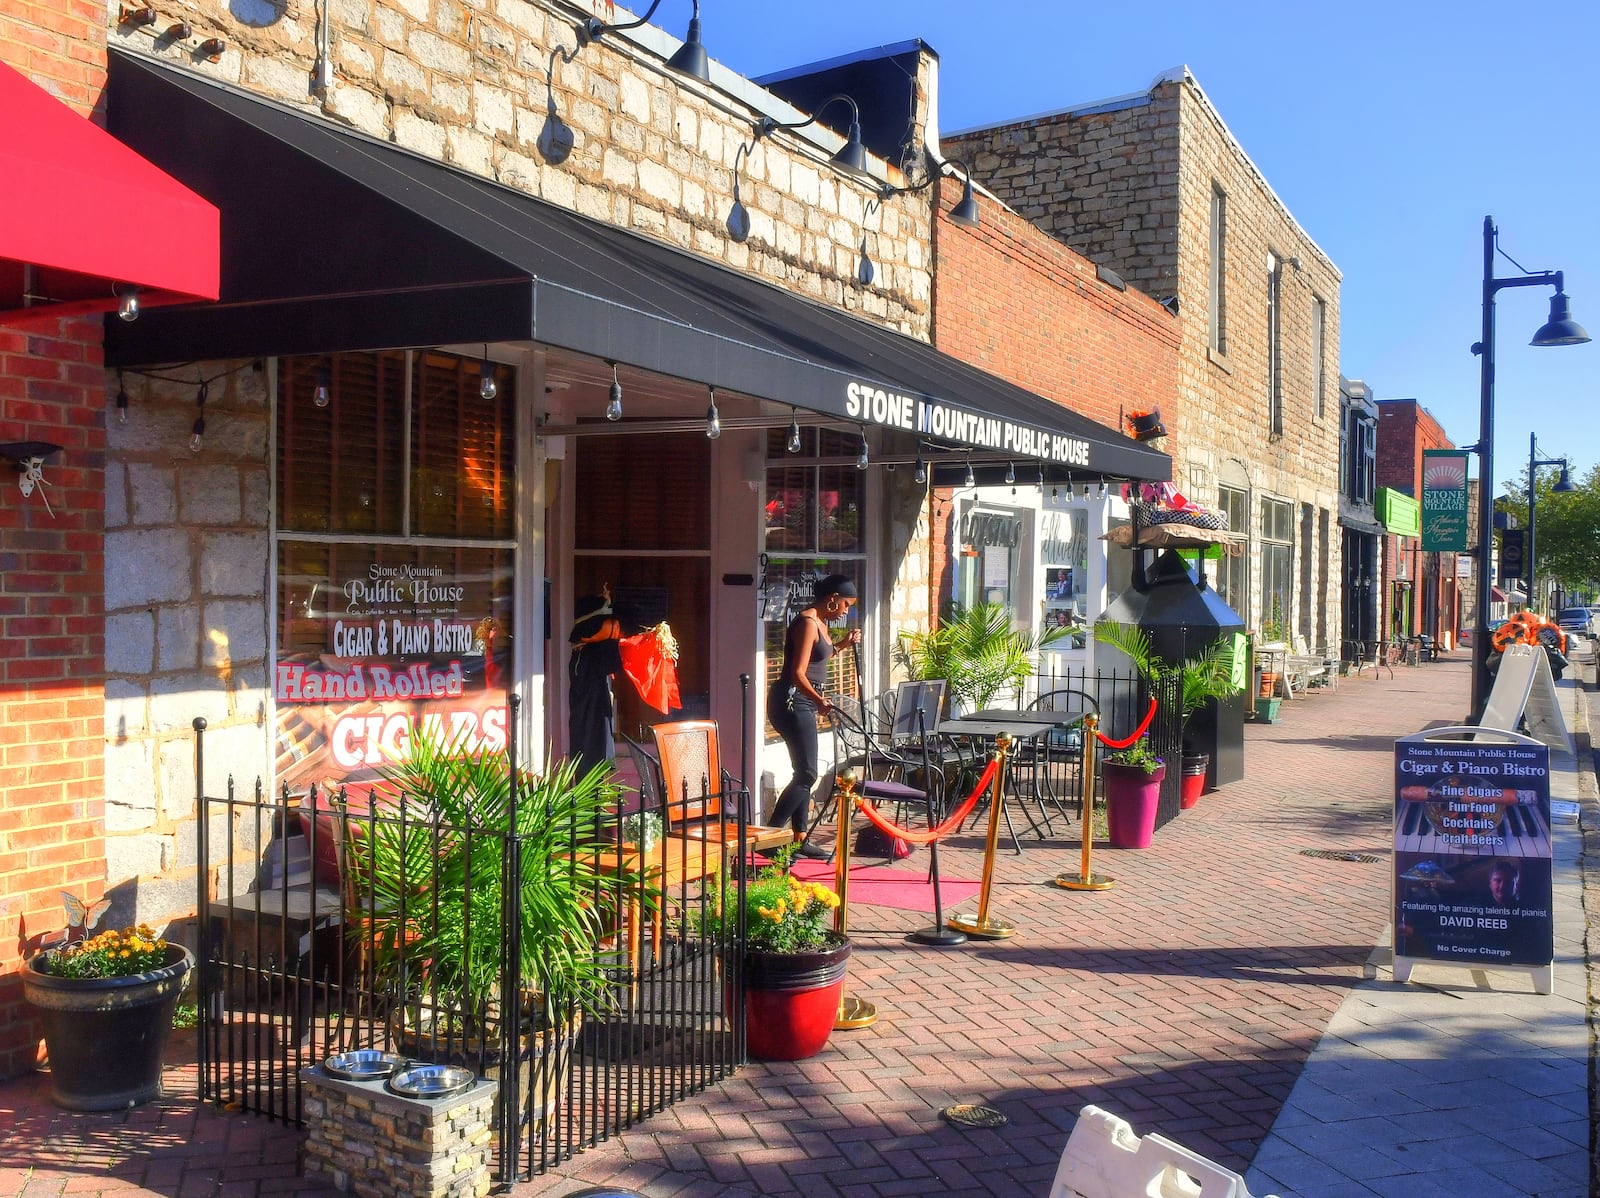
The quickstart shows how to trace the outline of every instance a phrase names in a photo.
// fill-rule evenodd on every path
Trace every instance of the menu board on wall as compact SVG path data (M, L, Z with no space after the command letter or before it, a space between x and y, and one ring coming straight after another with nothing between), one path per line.
M403 550L375 547L299 545L280 548L280 637L273 681L277 712L277 780L295 792L313 783L329 785L373 780L403 757L417 731L470 750L503 750L507 742L507 698L511 675L511 554L496 550Z
M1552 864L1548 748L1534 739L1493 732L1494 740L1444 740L1436 734L1420 734L1395 742L1394 920L1396 957L1472 965L1545 966L1553 960Z

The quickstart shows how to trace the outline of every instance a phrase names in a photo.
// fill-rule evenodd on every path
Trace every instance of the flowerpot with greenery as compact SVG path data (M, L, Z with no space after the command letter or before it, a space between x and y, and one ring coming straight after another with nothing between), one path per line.
M561 1090L571 1040L584 1014L608 1011L616 1005L606 908L596 895L649 895L640 875L616 849L613 815L620 792L605 769L578 776L572 763L562 760L542 775L519 769L513 810L512 768L507 754L445 742L424 732L413 737L406 757L383 776L396 795L380 816L347 820L346 856L356 908L351 923L370 959L376 988L396 996L389 1020L397 1049L406 1055L467 1065L495 1077L504 1065L502 1017L509 915L521 936L513 992L519 995L515 1049L525 1095L529 1081L537 1078L547 1114ZM521 868L515 891L507 891L507 850L514 835Z
M1147 738L1142 737L1129 748L1112 752L1104 758L1102 767L1106 799L1109 841L1112 847L1135 849L1147 848L1152 840L1159 801L1160 785L1165 776L1165 763L1151 752Z
M913 680L946 680L952 710L976 711L993 705L1003 695L1019 698L1037 669L1038 650L1072 636L1071 627L1046 627L1035 634L1014 626L1010 610L1002 604L981 604L968 608L954 606L936 628L901 635L896 647L896 658Z
M1191 742L1191 722L1210 701L1229 698L1244 689L1235 679L1235 662L1232 646L1220 641L1178 663L1173 663L1156 652L1147 633L1136 626L1103 620L1095 629L1096 640L1124 652L1151 690L1173 690L1161 683L1175 680L1183 744L1181 808L1194 808L1203 792L1210 756Z
M747 1056L765 1060L799 1060L815 1055L825 1047L840 1008L851 941L833 930L833 918L840 901L835 891L819 883L802 881L787 872L798 848L790 845L774 854L773 863L757 871L746 883L744 904L745 940L739 965L744 998ZM730 935L740 911L732 901L715 903L707 920L718 934Z
M49 1059L53 1102L68 1110L99 1111L123 1109L159 1097L165 1048L175 1007L195 959L187 947L165 941L144 924L119 931L108 931L28 959L23 969L24 994L40 1015Z

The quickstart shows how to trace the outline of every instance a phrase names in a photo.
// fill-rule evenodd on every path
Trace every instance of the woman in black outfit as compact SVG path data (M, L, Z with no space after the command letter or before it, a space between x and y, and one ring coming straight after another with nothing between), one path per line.
M828 624L844 618L859 596L853 581L842 575L832 575L814 584L814 602L796 615L787 629L782 669L768 696L768 718L788 747L794 774L768 818L771 825L780 827L787 823L799 838L804 835L813 788L819 776L817 716L830 713L831 705L823 693L828 659L841 647L859 645L861 632L855 628L835 642ZM799 850L803 856L826 857L826 850L806 844Z

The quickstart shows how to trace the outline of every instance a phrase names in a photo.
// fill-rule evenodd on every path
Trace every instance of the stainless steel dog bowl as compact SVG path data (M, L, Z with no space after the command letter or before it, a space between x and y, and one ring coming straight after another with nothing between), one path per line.
M476 1074L471 1070L457 1066L438 1064L412 1065L389 1076L385 1086L392 1092L406 1097L432 1099L449 1097L470 1087L476 1079Z
M364 1081L387 1077L406 1064L406 1058L396 1054L373 1049L358 1049L335 1054L326 1059L323 1066L326 1073L334 1077L349 1080Z

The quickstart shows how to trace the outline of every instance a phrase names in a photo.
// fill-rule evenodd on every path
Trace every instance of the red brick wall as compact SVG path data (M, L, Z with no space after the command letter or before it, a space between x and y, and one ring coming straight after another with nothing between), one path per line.
M1092 263L1014 214L980 198L982 224L974 230L954 226L945 215L962 194L959 181L945 179L934 236L933 340L938 348L1114 428L1121 412L1156 406L1173 415L1179 391L1179 321L1149 297L1133 289L1120 291L1098 280ZM1179 447L1168 437L1158 448L1176 456Z
M58 890L96 899L104 882L104 419L105 393L100 320L62 321L22 330L0 325L0 442L42 440L64 446L45 463L46 495L55 515L47 514L39 493L24 499L9 464L0 463L0 811L0 1077L31 1069L38 1061L39 1036L22 999L18 970L25 945L65 922ZM10 0L0 10L0 59L85 115L98 105L106 72L104 5L86 0Z

